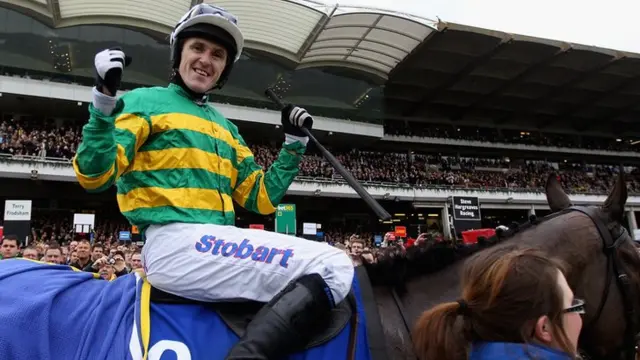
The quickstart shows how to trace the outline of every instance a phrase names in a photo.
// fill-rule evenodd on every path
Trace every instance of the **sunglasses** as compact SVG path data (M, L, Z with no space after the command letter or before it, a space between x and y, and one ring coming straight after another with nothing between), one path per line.
M574 299L571 306L570 307L563 310L564 313L573 313L584 314L586 313L585 308L585 304L584 300L578 299Z

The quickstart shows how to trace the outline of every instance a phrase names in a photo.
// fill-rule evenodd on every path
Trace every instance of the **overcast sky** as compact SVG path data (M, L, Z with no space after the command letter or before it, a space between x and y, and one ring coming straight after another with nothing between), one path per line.
M433 19L438 16L441 20L507 32L620 50L640 53L640 21L637 20L640 15L640 0L544 0L528 1L506 0L342 0L337 3L348 5L370 6L387 9L401 11ZM335 4L336 0L322 0L326 3Z

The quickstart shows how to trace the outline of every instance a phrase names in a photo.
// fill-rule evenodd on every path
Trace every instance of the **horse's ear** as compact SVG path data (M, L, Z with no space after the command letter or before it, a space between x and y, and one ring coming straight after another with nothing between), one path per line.
M613 188L605 201L603 206L603 210L609 215L610 219L621 222L624 216L625 206L627 199L628 195L626 182L624 174L624 169L621 165L619 172L618 177Z
M563 190L561 185L557 179L557 175L554 173L552 173L548 176L545 188L546 195L548 204L552 212L557 212L570 207L572 204L567 194Z

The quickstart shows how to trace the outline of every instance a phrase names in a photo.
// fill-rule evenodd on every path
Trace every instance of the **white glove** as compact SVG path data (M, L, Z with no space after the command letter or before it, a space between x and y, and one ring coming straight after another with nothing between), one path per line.
M106 49L96 54L94 60L95 67L98 75L100 79L104 81L106 77L107 72L112 69L118 69L122 71L124 67L125 58L125 54L122 50L110 49Z
M301 128L305 127L310 130L313 125L313 118L305 109L295 106L289 104L281 110L281 121L285 135L285 144L290 144L295 142L299 142L306 146L308 142L308 138Z
M123 70L127 66L131 63L131 58L126 56L120 48L110 48L102 51L96 54L94 59L94 63L96 71L96 86L93 91L93 105L105 115L110 115L115 107L116 103L115 96L120 86Z

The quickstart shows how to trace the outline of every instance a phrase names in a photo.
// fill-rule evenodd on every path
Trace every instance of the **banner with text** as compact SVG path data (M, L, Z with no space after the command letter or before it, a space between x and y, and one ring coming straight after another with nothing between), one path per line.
M21 245L28 245L31 231L32 201L30 200L5 200L3 234L4 236L11 235L15 235L19 240Z
M296 234L296 226L297 222L296 217L296 204L281 204L277 206L275 221L275 231L279 233L294 235Z
M461 234L464 231L474 229L479 229L482 227L481 222L481 216L480 205L478 197L453 196L451 202L453 217L453 224L457 235Z
M453 208L454 220L474 220L481 221L480 208L479 201L477 197L471 197L453 196Z

